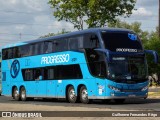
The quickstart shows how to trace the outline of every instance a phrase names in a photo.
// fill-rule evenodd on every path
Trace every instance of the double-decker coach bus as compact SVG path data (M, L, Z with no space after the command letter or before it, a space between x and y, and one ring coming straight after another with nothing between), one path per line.
M1 77L2 79L1 70L1 50L0 53L0 97L1 95L1 84L2 80Z
M144 49L138 36L132 30L113 28L91 28L91 29L74 32L56 36L30 41L19 43L2 49L2 73L3 77L2 82L2 94L8 96L12 96L16 100L20 100L24 101L30 98L66 98L71 104L79 101L83 103L88 103L94 99L111 100L112 98L116 102L123 103L128 98L147 98L148 92L148 84L149 82L147 76L147 62L145 57L145 53L153 53L155 62L159 61L156 51L144 50Z

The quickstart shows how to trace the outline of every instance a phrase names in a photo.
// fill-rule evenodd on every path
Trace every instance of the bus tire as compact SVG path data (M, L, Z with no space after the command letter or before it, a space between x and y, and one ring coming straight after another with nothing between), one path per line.
M86 87L84 86L83 85L80 89L80 99L81 103L87 104L91 102L90 101L88 98L88 92Z
M70 86L67 91L67 98L70 103L75 103L77 99L77 98L74 87L72 86Z
M114 99L114 101L118 104L123 104L125 101L125 99Z
M20 98L22 101L26 101L27 99L26 95L26 91L24 87L22 87L20 91Z
M18 91L18 88L16 87L14 87L13 92L13 99L16 99L14 100L19 101L20 99Z

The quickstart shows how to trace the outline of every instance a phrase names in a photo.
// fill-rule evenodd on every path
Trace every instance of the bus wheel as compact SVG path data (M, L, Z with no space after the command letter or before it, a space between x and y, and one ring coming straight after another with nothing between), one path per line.
M20 99L17 87L16 86L13 90L13 99L17 100L18 102Z
M125 99L114 99L114 100L117 104L121 104L124 103Z
M80 90L80 101L85 104L87 104L91 101L88 99L88 94L87 90L85 86L82 86Z
M75 92L75 90L73 86L71 86L68 88L67 95L68 101L71 103L75 103L77 99Z
M26 91L24 87L21 88L20 97L22 101L26 101L27 97L26 96Z

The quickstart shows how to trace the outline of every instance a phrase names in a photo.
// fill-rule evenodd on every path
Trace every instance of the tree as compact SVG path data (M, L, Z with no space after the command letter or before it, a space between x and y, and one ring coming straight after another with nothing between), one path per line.
M84 22L88 25L89 29L91 27L104 27L107 22L111 22L115 21L117 16L121 16L128 17L132 14L132 9L133 11L136 1L137 0L49 0L49 2L48 2L54 10L53 14L59 21L64 20L73 24L75 29L76 27L78 30L83 29L84 23Z
M49 33L46 35L40 37L40 38L44 38L57 35L68 33L71 31L66 31L65 29L61 29L63 30L59 32L58 30L58 33Z
M158 34L158 26L156 30L157 31L150 33L150 37L148 41L146 42L144 46L145 46L145 49L153 50L157 51L159 56L160 56L160 49L159 45L160 47L160 42ZM160 75L160 63L156 64L153 62L153 56L149 55L147 55L147 60L149 68L149 72L150 74L153 73L157 73L159 77Z

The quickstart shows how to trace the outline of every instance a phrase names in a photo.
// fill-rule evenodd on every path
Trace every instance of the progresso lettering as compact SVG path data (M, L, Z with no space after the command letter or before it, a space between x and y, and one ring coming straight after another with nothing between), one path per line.
M133 49L123 48L118 48L117 47L116 52L137 52L137 49Z
M69 62L70 56L69 54L61 54L63 55L58 55L50 56L42 57L41 60L41 64L49 64L60 63Z

